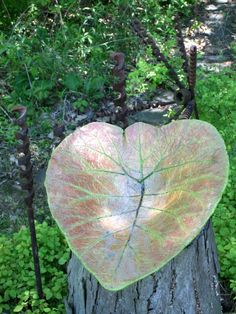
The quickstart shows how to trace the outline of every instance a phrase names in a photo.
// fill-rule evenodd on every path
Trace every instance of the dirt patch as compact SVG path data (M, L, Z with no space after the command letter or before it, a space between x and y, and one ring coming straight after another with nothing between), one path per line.
M24 202L25 192L21 189L19 173L16 155L16 149L13 147L5 145L1 142L0 147L0 161L1 159L0 168L0 227L1 233L11 233L18 230L21 225L27 224L27 216L26 207ZM36 195L34 204L36 216L39 221L49 214L46 198L45 190L43 184L43 177L45 172L43 168L39 168L40 162L34 163L34 178Z
M198 65L210 70L219 70L225 67L231 66L235 60L231 49L236 37L236 3L229 0L218 0L216 1L210 1L196 7L194 19L190 21L189 25L196 25L193 27L187 27L185 30L185 43L188 48L194 44L198 47L199 55Z

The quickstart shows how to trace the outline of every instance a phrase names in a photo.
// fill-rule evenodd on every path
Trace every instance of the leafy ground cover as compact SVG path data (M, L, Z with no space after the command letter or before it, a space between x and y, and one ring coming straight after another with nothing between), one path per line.
M230 172L229 181L225 192L221 200L213 217L213 221L221 269L220 275L222 279L228 281L234 294L236 293L236 268L235 264L236 252L236 174L236 110L235 106L236 98L236 87L235 85L236 73L234 69L228 69L218 73L199 73L199 79L197 88L201 119L208 121L218 129L225 141L230 159Z
M53 140L48 136L51 132L54 124L65 120L65 112L68 108L76 114L85 112L89 108L95 110L107 99L112 97L109 57L112 51L123 51L127 55L128 73L127 91L129 95L144 93L150 94L158 87L171 87L173 83L167 80L166 70L161 63L157 65L151 54L150 49L141 46L129 27L130 20L134 15L138 16L144 25L148 28L167 56L175 56L175 34L172 17L177 10L185 13L184 19L189 16L194 1L154 1L150 0L140 1L82 1L64 0L60 3L46 0L24 1L18 2L6 0L0 3L0 123L1 189L4 201L0 198L2 206L0 228L5 231L15 231L14 234L0 235L0 248L1 268L11 263L15 266L13 273L7 269L0 269L0 312L12 313L14 311L24 313L64 313L63 300L58 296L65 295L66 280L64 263L68 255L67 248L56 227L52 226L43 192L37 190L36 213L38 222L49 221L37 226L40 240L41 256L43 263L46 301L39 301L36 296L33 285L34 278L30 256L30 247L27 228L19 229L21 225L26 223L22 205L18 203L21 192L12 189L17 173L13 156L15 152L14 127L11 122L11 108L19 104L26 105L28 109L34 168L38 172L46 164L53 146ZM213 124L221 133L225 140L230 157L230 178L228 186L213 218L221 267L221 280L232 289L232 299L236 292L236 216L235 212L236 202L235 192L236 158L236 115L235 104L236 100L235 71L231 69L216 73L198 72L197 97L201 118ZM14 220L7 220L6 209L10 211L14 207L20 212L19 216L14 216ZM181 59L177 56L170 60L181 76ZM5 188L2 182L6 180L12 186ZM43 234L50 236L51 241L47 242ZM70 121L65 121L70 129ZM19 273L19 280L14 276ZM14 264L19 259L19 265Z
M47 313L65 313L65 309L63 303L63 299L66 294L66 280L65 265L68 260L70 253L65 241L57 227L49 226L45 221L41 224L37 224L36 228L39 248L39 254L41 266L42 282L44 288L45 300L39 300L35 288L34 267L32 259L30 237L28 228L22 227L19 232L12 235L13 236L5 235L0 236L0 313Z

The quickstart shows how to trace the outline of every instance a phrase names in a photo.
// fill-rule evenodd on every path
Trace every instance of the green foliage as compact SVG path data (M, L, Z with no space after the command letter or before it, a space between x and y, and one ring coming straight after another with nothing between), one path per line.
M5 114L3 114L0 110L0 142L5 140L7 142L11 144L15 144L15 133L17 129L17 127L13 125L12 126L10 129L9 125L11 125L11 121L7 118Z
M134 95L138 93L142 93L147 91L151 92L157 89L157 87L166 82L167 74L168 72L166 68L163 64L156 64L148 63L145 59L141 57L138 61L136 65L136 69L134 71L130 72L128 76L127 93L131 95Z
M221 201L218 206L213 218L213 223L216 235L217 246L221 265L221 277L229 281L231 288L236 296L236 267L235 263L236 257L236 179L236 110L235 106L236 100L236 85L235 87L236 74L234 70L225 70L219 73L208 74L207 76L203 73L199 73L199 78L197 87L199 108L201 118L213 124L219 131L222 135L225 141L230 158L230 175L227 187Z
M175 43L175 31L173 25L173 16L177 10L187 15L190 11L190 5L195 1L177 0L159 2L152 0L146 0L141 2L124 0L106 1L87 1L86 5L79 1L63 0L58 4L52 1L44 0L31 1L27 0L21 1L20 5L14 1L5 0L0 2L2 10L2 23L0 27L0 70L2 79L0 81L0 105L9 111L16 105L26 105L28 109L28 116L32 124L38 121L41 113L66 99L73 103L75 109L82 112L89 107L98 107L105 94L109 96L111 92L112 79L110 75L109 60L111 52L120 51L125 52L127 64L134 64L128 85L129 93L141 92L147 89L153 90L155 86L165 83L166 77L166 70L162 64L157 64L151 55L149 47L143 47L140 52L140 42L131 30L130 25L132 17L138 17L159 44L167 56ZM0 126L0 134L6 132ZM175 67L176 63L172 57L171 62ZM180 63L178 60L176 68L180 69Z
M45 296L44 300L39 300L35 288L35 283L33 259L32 258L30 237L28 228L23 228L11 237L4 236L0 236L0 313L22 313L26 314L31 313L37 314L46 313L65 313L65 309L63 303L63 298L66 294L66 282L65 265L69 258L69 250L60 232L57 227L50 226L45 222L36 226L39 250L40 263L42 276L43 289Z
M106 47L103 49L90 49L91 44L95 41L98 44L103 41L103 30L100 34L98 26L97 29L98 33L95 34L95 30L88 21L91 20L96 23L98 19L94 10L89 13L85 10L81 15L80 10L75 14L72 23L71 18L67 18L67 25L61 25L57 18L61 14L54 12L55 6L53 3L47 8L55 21L48 18L46 23L42 16L43 10L40 6L31 5L27 13L23 14L20 20L14 27L10 37L0 33L0 52L1 56L0 67L5 76L4 85L0 91L2 98L1 104L9 111L14 105L21 104L27 105L33 115L45 106L51 106L63 99L68 92L77 92L78 98L82 96L89 102L103 98L103 89L106 72L104 68L104 60L109 58L109 52L105 53ZM80 29L77 25L81 23L85 25ZM98 83L98 76L100 79Z

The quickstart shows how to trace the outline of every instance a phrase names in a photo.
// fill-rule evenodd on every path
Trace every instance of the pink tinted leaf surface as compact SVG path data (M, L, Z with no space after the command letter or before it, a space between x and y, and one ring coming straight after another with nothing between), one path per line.
M193 240L212 214L221 197L226 184L228 173L228 159L223 140L215 128L208 123L196 120L181 120L159 128L143 123L136 123L130 126L124 132L120 127L98 122L89 124L77 130L65 139L53 153L48 168L46 178L46 186L50 208L53 216L66 237L71 248L85 266L107 290L119 290L158 270Z

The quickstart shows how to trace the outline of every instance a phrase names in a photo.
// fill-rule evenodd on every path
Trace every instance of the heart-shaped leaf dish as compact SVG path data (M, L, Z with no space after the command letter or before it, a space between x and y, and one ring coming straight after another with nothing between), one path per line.
M72 250L84 265L107 290L119 290L158 270L188 245L198 234L214 211L225 187L228 175L228 158L223 140L215 128L206 122L195 120L183 120L174 122L162 127L156 127L142 123L136 123L123 130L116 126L100 122L95 122L78 129L66 138L53 152L46 175L46 186L51 212L65 236Z

